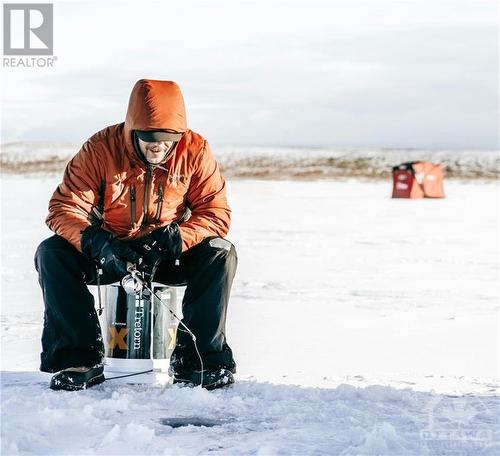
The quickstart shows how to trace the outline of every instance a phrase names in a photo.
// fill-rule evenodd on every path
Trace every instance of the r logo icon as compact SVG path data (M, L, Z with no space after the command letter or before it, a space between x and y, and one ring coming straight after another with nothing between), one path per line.
M3 31L4 55L53 55L53 4L41 4L37 3L31 4L17 4L12 3L8 4L4 4L3 15Z

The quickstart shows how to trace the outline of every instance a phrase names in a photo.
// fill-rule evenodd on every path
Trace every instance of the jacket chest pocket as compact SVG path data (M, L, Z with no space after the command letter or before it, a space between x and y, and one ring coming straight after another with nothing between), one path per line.
M108 183L106 187L104 212L105 220L109 226L114 228L118 231L122 232L134 228L138 221L137 214L137 184L134 178L130 180Z
M163 184L160 184L157 189L156 196L154 203L156 208L155 213L153 220L155 222L159 222L161 219L161 215L163 206L164 196L164 191Z
M187 191L187 187L184 183L177 182L173 185L170 181L162 182L155 191L153 202L154 212L153 222L161 222L164 218L171 219L179 209L185 206L186 195Z
M132 184L130 188L129 196L130 202L129 204L130 208L130 217L131 229L133 229L134 228L137 221L137 216L136 212L137 210L136 205L137 197L136 192L136 188L134 184Z

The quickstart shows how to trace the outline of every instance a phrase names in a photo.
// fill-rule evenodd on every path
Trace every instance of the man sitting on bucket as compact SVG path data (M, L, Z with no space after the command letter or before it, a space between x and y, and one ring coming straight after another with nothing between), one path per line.
M170 372L175 383L195 384L212 389L232 384L236 366L225 336L225 320L230 291L237 264L235 247L224 238L230 226L230 211L226 197L226 185L206 140L187 128L183 97L179 86L172 81L139 80L132 89L125 122L107 127L93 135L67 165L63 179L51 198L46 224L56 234L40 243L34 258L45 305L44 324L42 336L41 371L55 373L49 386L53 389L78 390L103 382L104 346L93 298L86 284L108 284L121 281L131 264L148 277L164 284L187 283L183 304L183 323L194 333L203 364L203 370L193 342L188 332L179 327L176 345L170 360Z

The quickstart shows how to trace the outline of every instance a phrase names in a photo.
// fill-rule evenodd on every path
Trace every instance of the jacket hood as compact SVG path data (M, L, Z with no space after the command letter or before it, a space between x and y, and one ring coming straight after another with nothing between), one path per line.
M133 88L130 96L124 128L124 141L127 148L131 154L134 154L134 148L132 134L133 130L170 130L178 132L183 132L187 131L186 115L184 101L180 88L174 81L166 81L142 79L137 81Z

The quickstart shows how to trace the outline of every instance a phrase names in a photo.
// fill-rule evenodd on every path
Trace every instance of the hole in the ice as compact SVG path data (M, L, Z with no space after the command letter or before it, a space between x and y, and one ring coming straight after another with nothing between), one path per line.
M187 426L208 427L220 426L226 423L227 421L208 418L198 417L176 417L172 418L161 418L160 421L161 425L169 426L173 428L183 427Z

